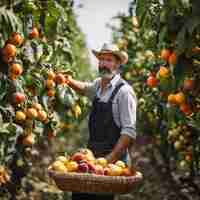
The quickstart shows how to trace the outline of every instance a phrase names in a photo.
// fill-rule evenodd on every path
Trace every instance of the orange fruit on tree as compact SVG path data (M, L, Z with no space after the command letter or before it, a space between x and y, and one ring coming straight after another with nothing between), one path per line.
M17 76L21 75L23 71L23 67L18 63L12 63L9 67L9 72L12 74Z
M56 75L54 79L54 81L58 84L64 84L66 81L66 79L64 75L65 74L60 73L56 74Z
M24 121L26 118L26 114L22 111L17 111L15 117L16 120L19 121Z
M38 103L34 102L36 103L33 103L31 107L36 109L37 111L42 110L42 105Z
M53 79L47 79L46 82L46 87L49 89L51 89L55 87L55 83Z
M39 38L39 32L37 28L38 27L33 27L30 33L29 32L29 36L32 40L33 39Z
M155 76L150 75L147 80L146 82L149 87L156 87L158 83L158 81Z
M16 46L21 46L24 40L20 33L16 32L13 32L10 37L9 40L10 43Z
M49 70L48 73L48 78L49 80L53 80L55 78L56 74L51 70Z
M194 80L190 79L186 79L185 81L184 79L183 88L185 90L193 90L194 88Z
M168 59L168 63L174 65L176 64L177 60L177 56L175 52L171 53L171 54Z
M162 59L167 62L171 53L172 52L168 49L162 49L161 52L160 56L161 58Z
M170 73L169 69L163 66L161 66L158 72L159 77L164 78L165 78L169 77Z
M37 119L41 121L45 121L47 118L47 113L43 110L39 110L37 114Z
M183 92L179 92L175 94L175 98L176 104L180 105L184 103L185 103L185 96Z
M175 94L170 94L169 93L168 98L167 100L169 104L176 104L176 101Z
M48 96L51 97L55 96L55 92L56 93L54 89L49 89L47 93Z
M191 115L192 113L192 111L190 105L188 103L184 103L179 106L181 107L179 107L182 112L186 115Z
M26 111L26 115L29 119L33 119L37 117L38 115L38 113L36 109L34 108L28 108Z
M12 57L12 58L16 56L17 49L16 48L13 44L9 44L9 43L5 45L3 49L3 56L4 54L5 58L9 58Z
M16 75L9 72L8 75L9 79L12 80L16 80L17 78L17 76Z
M35 142L35 136L31 133L27 135L23 138L22 143L23 145L28 146L32 146Z

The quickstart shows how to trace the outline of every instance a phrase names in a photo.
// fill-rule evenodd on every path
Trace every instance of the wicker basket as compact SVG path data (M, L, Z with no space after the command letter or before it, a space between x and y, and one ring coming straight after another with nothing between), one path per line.
M117 176L113 177L109 176L105 176L92 174L80 173L65 173L57 172L50 170L49 169L49 174L54 180L59 189L63 190L64 191L79 192L96 193L114 193L123 194L131 192L136 184L142 180L142 174L139 172L136 173L136 175L127 177Z

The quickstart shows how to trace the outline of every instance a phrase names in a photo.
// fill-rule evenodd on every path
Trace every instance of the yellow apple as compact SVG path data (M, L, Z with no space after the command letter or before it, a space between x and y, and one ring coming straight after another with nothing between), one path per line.
M106 167L108 163L106 159L102 157L98 157L100 158L97 158L95 163L104 167Z

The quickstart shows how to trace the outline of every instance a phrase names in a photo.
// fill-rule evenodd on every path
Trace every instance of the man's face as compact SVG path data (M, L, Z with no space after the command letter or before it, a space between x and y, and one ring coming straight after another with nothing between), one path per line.
M109 53L108 54L104 54L100 55L99 60L99 67L98 65L99 71L99 75L103 78L112 78L113 75L116 74L119 63L119 61L113 54Z

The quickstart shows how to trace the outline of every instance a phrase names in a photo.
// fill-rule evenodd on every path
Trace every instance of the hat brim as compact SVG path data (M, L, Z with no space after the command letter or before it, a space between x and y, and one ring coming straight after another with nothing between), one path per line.
M100 56L104 54L112 54L118 57L120 61L120 64L126 64L128 61L128 54L126 52L122 51L100 51L92 50L92 53L99 59Z

